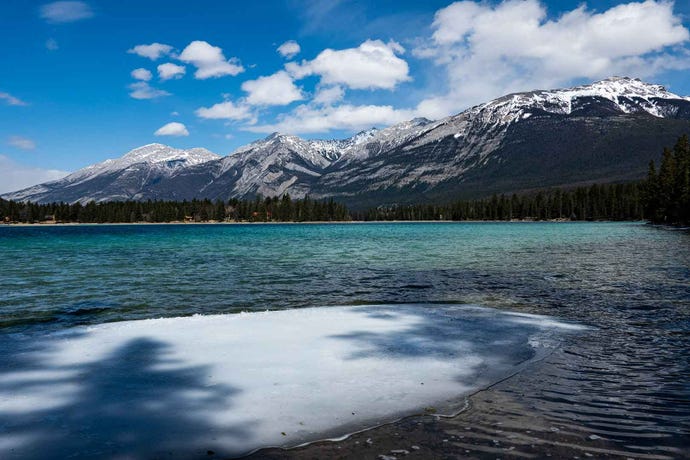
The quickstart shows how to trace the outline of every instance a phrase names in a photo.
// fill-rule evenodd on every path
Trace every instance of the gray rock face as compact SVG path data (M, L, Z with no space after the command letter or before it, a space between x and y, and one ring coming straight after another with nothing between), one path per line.
M415 136L377 155L372 155L344 168L336 162L314 186L312 195L319 197L334 196L357 206L371 206L384 203L483 197L495 193L521 192L540 187L577 185L589 182L606 182L644 178L649 160L659 158L662 146L672 144L678 136L690 130L690 100L668 92L662 87L626 78L613 78L585 86L555 91L539 91L509 95L469 109L457 115L427 125Z
M505 96L441 120L416 119L380 130L372 129L343 140L305 140L295 136L276 133L241 148L223 158L202 149L179 150L157 144L141 147L116 160L111 160L85 168L63 179L5 195L9 199L44 202L206 198L219 199L277 196L287 193L294 197L335 198L357 208L382 204L478 197L496 193L512 193L550 186L566 186L637 179L644 176L649 160L658 158L662 146L672 144L679 135L690 131L690 99L670 93L662 87L623 77L615 77L588 85L559 90L526 92Z
M219 158L221 157L203 148L182 150L159 144L149 144L130 151L121 158L108 160L79 170L62 179L38 185L5 195L4 198L21 201L46 202L72 202L136 200L156 199L148 192L158 184L167 180L184 169Z

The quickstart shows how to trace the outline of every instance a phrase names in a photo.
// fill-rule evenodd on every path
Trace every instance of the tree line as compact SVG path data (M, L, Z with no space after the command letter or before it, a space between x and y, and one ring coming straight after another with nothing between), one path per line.
M28 223L46 222L85 223L125 223L148 222L152 223L175 222L223 222L227 221L246 222L293 222L316 221L345 221L350 219L347 208L331 199L322 201L308 198L293 200L287 194L280 197L266 198L257 197L253 200L232 199L228 201L212 201L207 199L186 201L129 201L74 203L56 203L44 204L9 201L0 199L0 221Z
M296 222L319 221L406 221L419 220L442 221L483 220L639 220L645 217L644 197L647 190L645 183L596 184L571 190L552 189L525 195L495 195L488 199L455 201L449 204L421 204L381 206L364 211L354 212L332 199L321 201L308 198L294 200L287 194L280 197L246 200L232 199L228 201L195 200L178 202L174 201L125 201L121 202L57 203L46 204L14 202L0 199L0 221L31 223L46 221L83 223L188 222L230 221L241 222Z
M442 221L485 220L647 220L655 223L690 224L690 143L687 136L682 136L672 149L664 149L658 173L654 161L650 163L647 180L622 184L598 184L566 190L557 188L525 194L499 195L477 200L460 200L449 203L380 206L363 211L352 212L344 205L333 200L293 199L287 194L279 197L266 198L258 197L252 200L232 199L228 201L195 200L178 202L174 201L141 201L37 204L0 200L0 222L41 222L116 223L151 222L207 222L211 221L260 222L356 221L406 221L419 220Z
M373 221L400 220L436 220L441 221L490 220L640 220L644 218L643 187L641 183L628 183L624 184L594 184L588 187L579 187L571 190L553 189L522 195L495 195L487 199L473 200L460 200L446 205L418 204L399 206L381 206L353 216L358 219Z

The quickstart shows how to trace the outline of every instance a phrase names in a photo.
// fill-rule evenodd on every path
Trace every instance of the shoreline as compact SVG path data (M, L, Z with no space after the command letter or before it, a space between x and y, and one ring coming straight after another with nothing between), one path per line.
M465 407L455 415L413 414L392 422L369 428L338 439L326 439L288 448L266 447L239 458L249 460L277 460L282 459L305 460L319 458L364 459L441 458L576 458L606 456L622 456L632 458L662 458L655 456L641 456L635 453L622 451L620 447L602 437L596 436L584 425L573 421L566 424L552 420L549 413L534 406L530 400L539 399L540 383L543 373L548 372L551 357L564 351L559 349L504 379L465 397Z
M358 224L398 224L413 223L420 224L424 223L447 224L474 223L627 223L648 223L643 220L581 220L559 219L538 220L530 219L513 219L511 220L390 220L368 221L355 220L345 221L290 221L280 222L276 221L262 222L235 221L221 222L215 221L193 222L172 221L168 222L115 222L93 223L71 222L42 222L28 223L22 222L0 223L0 228L7 227L60 227L83 226L147 226L188 225L193 226L216 225L318 225L330 224L335 225Z
M265 454L275 451L285 453L288 457L291 452L307 451L318 446L325 445L335 446L339 450L338 444L343 444L355 437L364 436L370 433L375 434L388 428L400 426L417 419L430 418L434 420L450 420L457 419L471 408L471 400L477 396L490 390L526 371L537 366L551 354L554 350L538 358L521 363L520 368L499 380L465 395L459 395L451 402L450 407L460 408L446 414L436 412L435 410L423 413L409 413L391 421L385 422L356 431L350 432L338 437L326 437L290 447L269 446L260 448L247 454L236 458L243 459L263 458ZM359 459L365 457L358 454ZM360 445L356 440L354 445Z
M536 367L543 361L549 357L555 350L551 349L543 355L523 362L518 365L518 369L503 377L468 394L463 395L459 394L451 400L447 400L447 409L453 409L448 413L436 412L436 407L430 407L428 411L415 413L409 412L396 419L373 425L335 437L328 437L328 433L323 438L288 447L270 446L260 448L241 456L231 458L244 459L262 459L266 455L272 453L281 453L280 458L291 458L291 453L305 452L324 446L331 446L341 450L340 444L346 444L354 438L366 436L371 433L375 435L380 431L406 424L412 420L427 418L435 420L451 420L456 419L469 410L471 406L471 399L494 388L524 372ZM357 458L366 458L363 452L357 454ZM355 446L359 446L359 441L354 441ZM375 458L380 459L381 454Z

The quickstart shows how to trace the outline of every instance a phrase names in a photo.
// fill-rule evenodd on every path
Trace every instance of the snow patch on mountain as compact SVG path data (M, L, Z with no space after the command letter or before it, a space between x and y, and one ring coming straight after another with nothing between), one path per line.
M599 98L611 101L624 113L645 112L658 117L663 117L669 114L659 105L659 100L683 100L690 101L690 98L680 96L668 91L662 86L643 82L639 80L626 77L613 77L587 85L583 85L565 89L533 91L508 95L470 109L480 115L484 120L501 123L510 123L529 113L530 110L539 109L550 113L567 115L572 113L578 99L587 98Z
M203 148L194 148L186 150L174 148L163 144L154 143L135 148L118 159L108 159L102 162L85 167L59 180L38 185L5 195L6 199L19 200L37 200L46 201L45 195L57 189L64 189L73 188L108 175L119 175L127 178L129 182L135 182L144 187L152 177L170 177L180 170L221 158L220 156ZM99 196L100 188L81 197L78 201L86 202L92 199L100 201L118 199L130 199L143 196L141 191L134 192L130 183L127 188L132 192L115 195Z
M484 163L487 157L500 146L507 129L511 124L521 122L541 112L560 115L571 115L585 98L596 98L610 101L622 113L645 113L658 117L674 116L677 108L667 105L666 100L690 101L689 97L683 97L670 92L660 85L651 84L627 77L612 77L589 85L583 85L565 89L542 90L511 94L471 108L457 115L451 116L437 122L431 131L417 142L409 144L406 149L413 149L430 142L436 142L451 136L458 142L455 168L469 158L477 159L470 167ZM437 183L444 176L437 176L430 183Z
M678 96L661 86L626 77L613 77L590 84L563 89L531 91L507 95L437 121L417 118L382 129L371 128L344 139L305 139L289 134L275 133L240 148L223 158L204 149L181 150L160 144L149 144L133 150L121 157L84 168L60 180L39 185L6 195L9 199L41 201L74 201L130 199L176 199L193 196L225 199L233 197L274 196L288 193L297 199L309 195L316 198L344 196L394 188L428 189L448 180L463 181L466 175L492 161L503 161L499 153L513 127L536 125L547 119L619 117L631 114L664 118L689 118L690 98Z
M203 148L195 148L187 150L177 149L162 144L154 143L134 149L117 159L108 159L100 163L88 166L60 180L72 185L76 185L99 175L118 172L139 164L144 164L148 166L170 174L183 167L196 165L220 158L220 156Z

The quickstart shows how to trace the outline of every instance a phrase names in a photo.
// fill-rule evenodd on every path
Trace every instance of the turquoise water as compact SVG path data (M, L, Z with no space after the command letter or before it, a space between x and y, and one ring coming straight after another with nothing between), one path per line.
M549 314L595 327L564 345L567 358L554 364L556 370L544 376L540 411L569 420L574 418L621 444L625 452L667 454L678 451L690 433L690 234L636 223L400 223L392 224L268 225L149 225L0 227L0 334L61 329L74 325L156 317L332 305L416 303L471 303L532 313Z
M540 310L551 310L551 302L534 302L550 289L578 296L610 290L611 297L631 295L665 284L673 289L687 286L690 256L688 234L660 230L639 224L483 223L411 224L251 225L192 225L29 227L0 227L0 273L5 293L0 300L0 326L17 326L39 322L67 325L129 319L340 304L383 302L481 301L496 304L526 303Z

